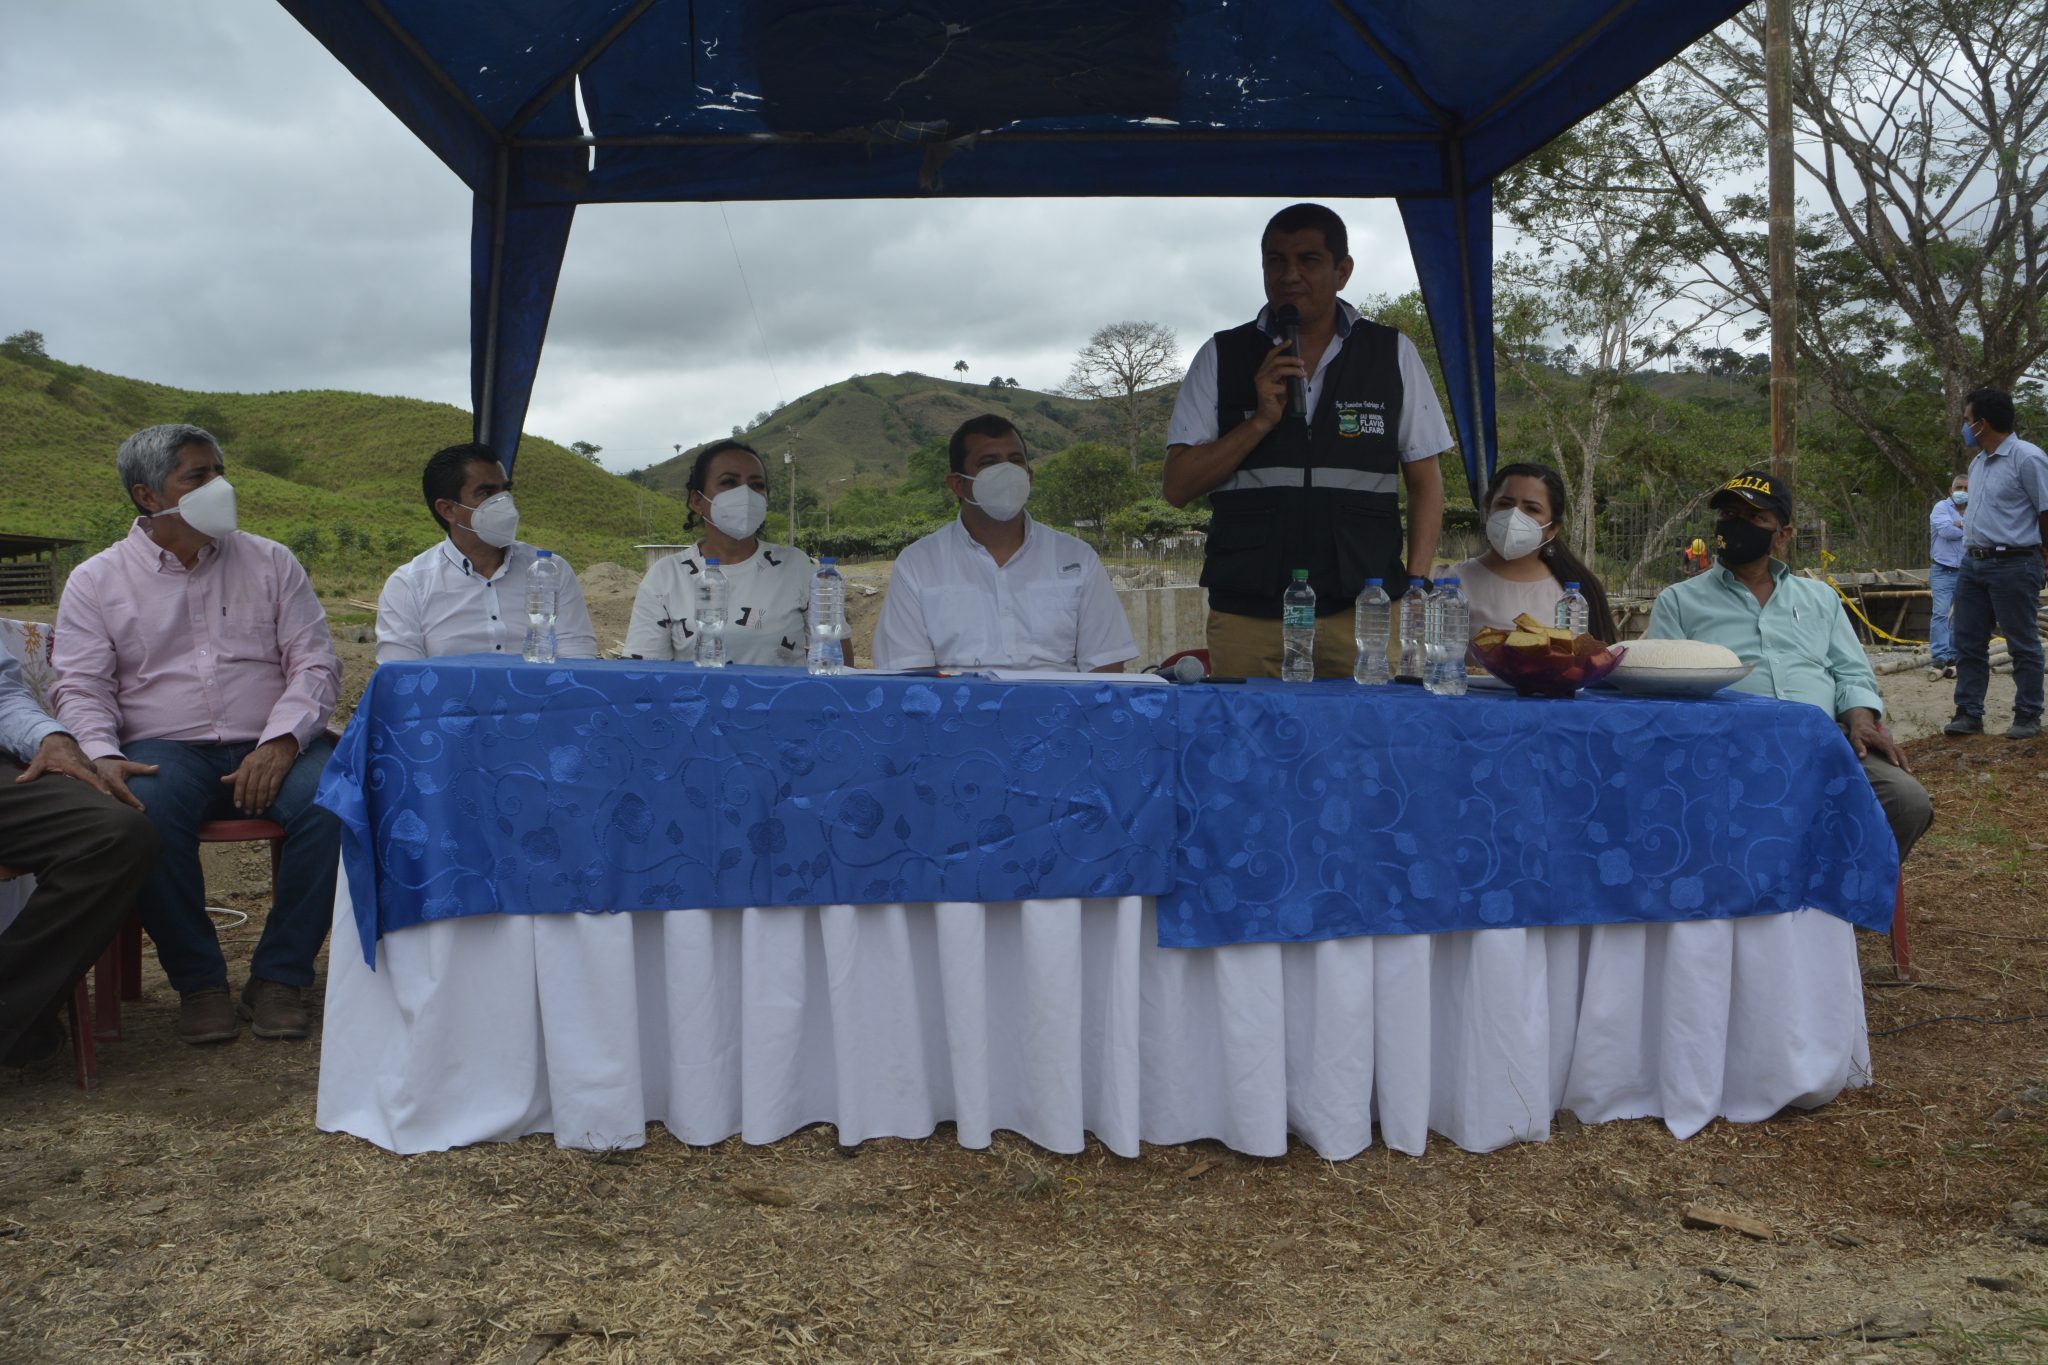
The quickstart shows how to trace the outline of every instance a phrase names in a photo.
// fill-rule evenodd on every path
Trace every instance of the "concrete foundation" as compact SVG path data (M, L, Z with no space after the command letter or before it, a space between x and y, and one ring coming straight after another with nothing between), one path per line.
M1138 648L1138 657L1130 669L1142 671L1183 650L1202 648L1206 645L1207 592L1200 585L1191 584L1163 587L1116 589Z

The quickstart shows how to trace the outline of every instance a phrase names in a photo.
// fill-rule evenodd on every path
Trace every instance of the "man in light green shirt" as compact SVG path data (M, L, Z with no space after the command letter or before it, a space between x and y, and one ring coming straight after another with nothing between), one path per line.
M1753 670L1735 689L1820 706L1840 722L1882 806L1899 847L1901 862L1933 820L1931 802L1881 718L1883 706L1872 670L1834 589L1824 582L1794 576L1778 557L1790 548L1794 533L1791 498L1783 483L1768 473L1749 471L1735 477L1715 492L1717 568L1664 589L1656 599L1645 638L1691 639L1729 647Z

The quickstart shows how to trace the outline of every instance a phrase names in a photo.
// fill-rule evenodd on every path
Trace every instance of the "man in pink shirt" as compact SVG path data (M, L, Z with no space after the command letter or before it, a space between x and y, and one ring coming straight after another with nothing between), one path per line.
M202 428L174 423L140 430L123 443L116 460L122 484L141 513L126 538L73 570L62 597L54 643L58 716L117 795L132 794L155 828L163 848L137 907L171 984L181 995L178 1035L191 1044L232 1040L246 1017L259 1038L302 1038L309 1032L304 991L332 916L339 836L336 817L312 803L331 745L324 732L339 691L340 670L323 611L301 566L285 546L235 530L235 503L216 440ZM287 831L275 894L237 1011L216 931L206 912L196 832L205 820L236 817L273 819Z

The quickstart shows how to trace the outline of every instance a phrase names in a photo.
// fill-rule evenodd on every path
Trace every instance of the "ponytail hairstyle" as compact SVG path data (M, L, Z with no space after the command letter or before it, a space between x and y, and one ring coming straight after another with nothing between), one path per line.
M1510 477L1528 477L1540 480L1545 486L1552 522L1559 531L1537 551L1558 584L1576 582L1589 604L1589 632L1605 643L1616 643L1616 628L1606 592L1597 577L1571 550L1562 537L1562 527L1567 518L1566 490L1560 474L1546 466L1526 461L1498 466L1487 490L1481 512L1483 518L1491 513L1493 503Z
M753 447L735 439L723 439L706 446L695 458L686 482L686 513L685 530L694 529L701 521L688 502L689 494L705 494L709 464L719 455L736 450L751 455L760 463L765 478L768 463Z

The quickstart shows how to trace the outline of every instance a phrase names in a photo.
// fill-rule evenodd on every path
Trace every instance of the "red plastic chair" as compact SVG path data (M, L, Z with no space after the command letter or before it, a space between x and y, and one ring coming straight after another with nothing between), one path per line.
M122 1040L120 1002L140 999L142 932L139 920L132 914L92 967L76 981L67 1005L76 1081L80 1090L94 1089L98 1082L96 1043ZM199 843L267 841L271 849L272 894L274 899L286 830L274 821L259 819L226 819L203 823L197 835ZM13 869L0 866L0 882L20 875Z
M130 938L139 963L140 927L132 915L122 931L74 985L65 1007L69 1015L75 1078L80 1089L91 1090L97 1083L96 1041L119 1041L122 1036L119 1008L122 980L122 950ZM22 874L16 869L0 866L0 881L10 881Z

